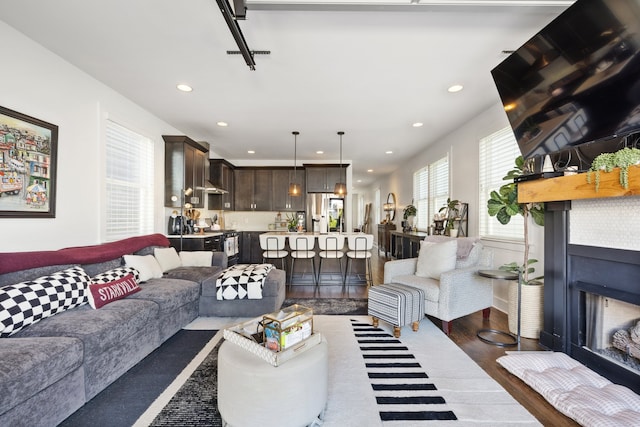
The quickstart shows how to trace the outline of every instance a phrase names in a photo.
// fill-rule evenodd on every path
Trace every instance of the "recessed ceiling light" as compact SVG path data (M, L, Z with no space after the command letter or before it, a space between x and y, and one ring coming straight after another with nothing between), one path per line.
M185 84L178 84L177 87L178 90L185 92L190 92L194 89L190 86Z
M228 123L223 121L216 122L217 126L223 127L227 127L228 125Z
M422 127L423 125L423 123L421 122L415 122L417 123L413 123L412 126L415 127Z
M373 169L368 169L367 171L368 173L372 173L373 171Z
M255 151L253 150L248 150L247 153L250 154L255 154Z
M358 179L357 182L360 183L363 181L360 179Z
M449 91L447 92L453 93L461 91L463 88L463 86L459 84L457 84L450 86L447 90Z
M324 151L318 150L320 151L316 151L316 154L324 154Z
M384 152L386 153L384 154L393 154L393 151L389 150Z

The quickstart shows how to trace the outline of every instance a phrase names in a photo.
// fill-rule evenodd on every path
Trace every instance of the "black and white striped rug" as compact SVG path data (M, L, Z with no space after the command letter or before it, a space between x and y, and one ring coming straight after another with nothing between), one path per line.
M414 421L457 420L454 412L443 407L447 403L441 395L430 393L438 390L435 384L431 381L427 372L408 347L389 333L378 327L374 327L368 323L363 323L352 319L352 326L363 357L363 361L377 402L381 421Z

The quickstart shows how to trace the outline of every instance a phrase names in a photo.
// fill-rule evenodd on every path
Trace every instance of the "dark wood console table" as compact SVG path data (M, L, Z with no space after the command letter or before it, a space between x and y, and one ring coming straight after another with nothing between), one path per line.
M391 232L396 229L396 225L393 223L386 223L384 224L378 224L378 242L379 250L383 251L385 255L385 258L389 258L389 254L393 254L391 246Z
M414 232L392 231L391 234L392 241L391 242L391 248L393 256L397 259L413 258L417 256L418 251L420 247L420 242L429 234L425 232Z

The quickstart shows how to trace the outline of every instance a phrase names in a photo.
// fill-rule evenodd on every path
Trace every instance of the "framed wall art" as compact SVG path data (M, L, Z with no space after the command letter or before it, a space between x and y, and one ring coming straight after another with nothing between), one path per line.
M0 106L0 217L23 218L55 218L56 173L58 126L43 121Z

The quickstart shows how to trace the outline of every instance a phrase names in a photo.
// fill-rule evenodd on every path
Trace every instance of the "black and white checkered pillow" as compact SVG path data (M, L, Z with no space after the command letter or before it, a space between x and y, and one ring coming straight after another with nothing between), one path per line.
M103 284L110 283L125 277L132 273L137 283L140 283L139 274L138 270L132 267L119 267L100 274L96 275L91 278L91 282L95 284Z
M77 266L46 276L41 277L32 281L28 281L0 288L0 338L11 336L26 326L37 322L44 318L49 317L59 312L87 303L87 290L91 279L81 267Z

